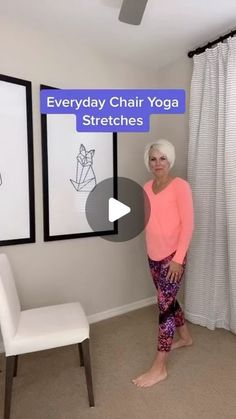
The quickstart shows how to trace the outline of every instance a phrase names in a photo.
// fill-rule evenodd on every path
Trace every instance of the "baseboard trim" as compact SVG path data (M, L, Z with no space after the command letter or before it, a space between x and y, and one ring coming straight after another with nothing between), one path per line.
M141 300L125 305L117 307L114 308L103 312L101 312L88 316L88 320L90 324L98 322L107 319L133 311L138 309L144 307L154 304L156 301L156 296L154 296L149 298Z

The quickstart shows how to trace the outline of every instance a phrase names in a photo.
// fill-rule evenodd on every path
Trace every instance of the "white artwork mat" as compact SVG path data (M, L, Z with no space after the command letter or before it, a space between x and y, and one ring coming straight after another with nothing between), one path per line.
M114 177L113 145L113 133L80 133L76 131L76 121L74 115L47 115L47 157L48 171L47 175L48 187L48 193L49 237L55 236L70 235L89 233L93 231L87 221L85 210L86 202L89 194L98 183L106 179Z
M29 189L28 138L27 117L26 86L2 80L0 76L0 244L17 244L17 242L30 241L30 223L30 194Z

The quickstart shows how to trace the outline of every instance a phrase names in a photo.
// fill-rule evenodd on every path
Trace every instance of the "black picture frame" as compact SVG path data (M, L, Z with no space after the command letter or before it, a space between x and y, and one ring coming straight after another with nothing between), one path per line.
M30 243L35 243L35 208L34 185L33 137L32 106L32 95L31 82L6 75L0 74L0 198L1 202L0 215L0 245L3 246Z
M109 229L95 231L89 226L81 229L77 223L77 219L74 211L70 213L72 198L70 194L75 193L76 181L67 177L61 177L61 171L67 171L67 166L65 166L64 159L72 158L72 149L74 145L73 141L77 141L78 147L74 159L75 164L77 159L76 176L78 173L77 169L81 162L78 159L80 153L92 153L91 145L86 145L87 138L90 138L89 143L99 137L100 141L100 147L97 143L97 148L100 149L105 140L109 143L110 153L103 161L103 170L107 168L107 165L111 164L110 175L104 174L104 179L97 177L97 184L108 177L113 178L113 197L117 199L117 133L80 133L76 132L76 121L74 115L53 115L41 114L42 155L43 183L43 201L44 223L44 241L48 241L63 240L106 235L118 234L118 224L116 220ZM61 207L65 205L65 199L68 204L65 213L67 215L62 214ZM41 84L39 89L56 89L56 88ZM58 160L56 156L60 156L62 165L55 163ZM86 218L85 214L80 213L81 219ZM72 178L74 169L69 173ZM69 226L65 225L68 221L72 224ZM56 181L58 175L61 180ZM95 155L99 154L95 149ZM63 153L59 150L63 149ZM92 155L91 160L94 160Z

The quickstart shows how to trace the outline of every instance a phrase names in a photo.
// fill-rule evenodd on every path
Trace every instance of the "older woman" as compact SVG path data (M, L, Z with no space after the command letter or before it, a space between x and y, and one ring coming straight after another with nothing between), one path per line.
M154 178L144 185L144 189L150 201L151 213L149 221L146 227L146 241L149 265L157 293L159 312L159 324L158 347L157 355L150 370L132 381L139 387L149 387L167 378L166 364L168 353L171 349L192 345L192 340L186 324L183 311L175 297L180 287L186 263L186 255L191 239L193 228L193 209L191 189L188 182L178 177L172 177L170 172L175 160L175 148L169 141L162 139L148 145L145 150L145 163L149 171L153 174ZM176 343L172 343L176 327L180 337Z

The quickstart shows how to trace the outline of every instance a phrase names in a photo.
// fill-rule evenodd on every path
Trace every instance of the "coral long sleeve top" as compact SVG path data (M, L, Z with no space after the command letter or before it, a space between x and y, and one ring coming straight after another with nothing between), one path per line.
M161 191L156 194L152 191L153 179L144 185L144 189L149 199L151 207L150 217L145 229L146 235L146 243L148 256L153 260L159 261L176 251L172 260L182 264L189 246L192 235L194 221L192 195L190 186L188 182L178 177L176 177Z

